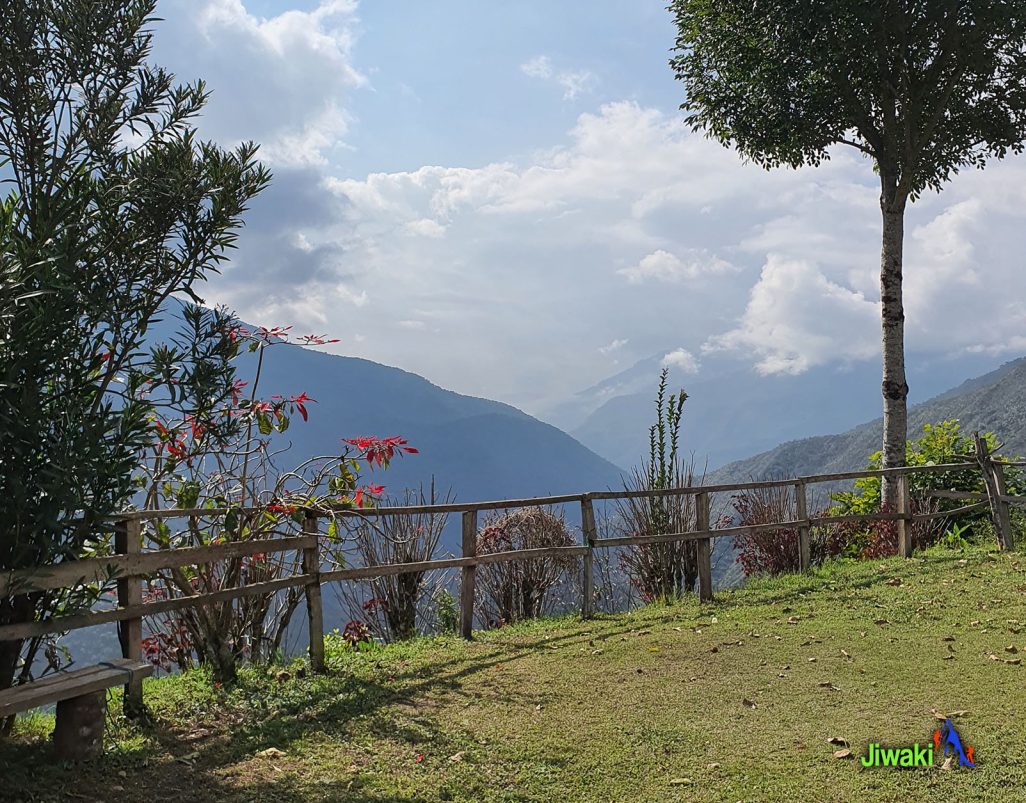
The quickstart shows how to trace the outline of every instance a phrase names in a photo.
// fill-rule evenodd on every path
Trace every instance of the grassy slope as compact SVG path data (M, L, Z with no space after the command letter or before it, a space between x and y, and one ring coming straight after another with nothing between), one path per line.
M50 767L41 735L49 723L41 715L21 723L15 743L0 754L2 800L62 799L56 791L68 783L76 800L258 801L555 800L1010 800L1026 788L1026 748L1021 717L1026 701L1026 666L1006 646L1026 651L1026 556L974 550L963 553L933 551L918 559L832 566L812 576L784 578L721 595L713 606L686 603L582 622L571 619L539 622L479 635L475 644L430 639L359 655L335 655L332 675L317 678L247 673L237 690L214 690L201 673L149 683L146 692L158 722L147 734L115 721L115 744L104 761L80 771ZM966 742L976 745L977 770L865 770L852 758L834 758L828 737L843 737L859 755L870 740L896 744L927 741L935 723L933 711L952 712Z

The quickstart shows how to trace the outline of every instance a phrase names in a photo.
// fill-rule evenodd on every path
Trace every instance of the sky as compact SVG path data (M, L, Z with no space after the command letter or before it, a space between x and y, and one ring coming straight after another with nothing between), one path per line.
M202 293L208 302L228 304L246 321L341 338L330 350L404 368L459 392L499 399L540 415L563 399L660 351L682 372L701 372L703 361L724 354L749 363L755 376L878 359L879 193L870 162L842 146L819 168L765 171L685 127L679 106L685 98L668 65L675 32L663 0L519 0L515 2L380 0L160 0L153 59L187 81L204 78L213 94L199 126L202 135L228 145L254 139L276 179L254 203L230 266ZM956 177L943 193L922 197L908 212L905 273L908 350L925 355L1021 356L1026 350L1026 158L1014 157Z

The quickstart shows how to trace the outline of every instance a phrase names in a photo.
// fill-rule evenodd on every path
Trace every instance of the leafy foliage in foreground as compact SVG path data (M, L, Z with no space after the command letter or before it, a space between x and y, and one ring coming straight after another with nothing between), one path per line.
M14 0L0 13L0 156L6 193L0 200L0 466L1 571L71 560L109 549L109 527L102 522L128 499L138 452L151 441L149 418L157 404L191 388L193 398L211 401L221 338L198 337L186 348L145 348L146 332L172 295L193 297L206 277L217 271L233 247L248 204L270 181L250 142L229 151L198 139L193 122L209 96L202 82L178 85L173 75L149 63L156 0ZM57 611L87 608L95 598L81 589L70 592L14 593L0 598L0 623L28 622ZM29 675L38 639L22 654L20 641L0 642L0 689Z

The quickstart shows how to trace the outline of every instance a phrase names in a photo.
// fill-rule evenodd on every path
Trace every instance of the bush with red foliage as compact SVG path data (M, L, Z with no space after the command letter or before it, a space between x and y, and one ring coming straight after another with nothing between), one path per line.
M842 547L840 554L864 560L881 559L898 554L898 522L894 520L882 520L868 521L854 519L833 525L834 538ZM944 530L943 519L910 522L908 528L914 550L926 548L936 543ZM912 496L910 512L914 515L937 511L936 501L925 497ZM894 509L885 504L881 506L881 513L891 513Z
M799 529L793 526L735 536L734 543L738 561L746 577L757 575L775 575L798 571L800 567ZM734 515L722 516L719 527L763 525L798 520L797 502L791 486L780 486L769 488L746 489L730 497ZM810 558L813 565L820 564L830 557L835 557L844 551L845 543L842 531L828 527L813 527L810 533Z

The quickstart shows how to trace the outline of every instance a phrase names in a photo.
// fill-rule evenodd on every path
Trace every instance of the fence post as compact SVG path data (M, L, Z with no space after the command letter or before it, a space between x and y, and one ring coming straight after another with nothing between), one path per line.
M597 535L593 504L592 500L587 494L582 497L581 504L582 534L583 545L587 548L583 558L582 618L588 619L593 615L594 603L593 556L594 542Z
M798 481L795 485L796 511L797 517L802 523L798 525L799 559L799 572L808 572L811 566L811 546L810 542L811 528L808 522L808 513L806 484Z
M711 538L706 537L696 540L696 552L700 602L713 602L711 555ZM696 496L696 530L701 531L708 531L710 527L710 497L708 492L699 492Z
M898 554L903 557L909 557L912 553L912 548L909 516L911 504L907 473L901 473L895 479L897 494L897 511L902 517L897 520Z
M123 658L142 661L142 618L131 618L118 622L118 633ZM115 552L124 555L139 554L142 549L142 529L141 522L137 520L121 520L115 524ZM123 608L140 605L142 601L141 578L129 575L117 580L118 605ZM130 718L135 718L144 713L142 677L133 677L132 681L124 687L123 707L125 715Z
M1004 498L1007 493L1003 469L991 456L986 441L977 431L972 436L975 448L975 457L982 473L997 537L999 548L1006 549L1012 545L1012 532L1008 505Z
M461 634L463 639L472 640L474 613L476 563L462 567L460 601L461 627ZM462 557L467 558L476 558L477 524L477 510L471 510L463 512L462 521Z
M324 631L320 576L321 562L319 548L319 521L316 515L308 512L304 518L303 529L305 535L314 536L314 545L304 549L302 555L302 572L313 577L308 581L305 594L308 619L309 645L311 671L315 673L325 672Z
M1011 549L1013 545L1013 530L1011 522L1009 504L1007 500L1007 487L1002 464L990 458L989 462L993 475L995 490L995 495L993 503L993 509L997 530L999 544L1002 549Z

